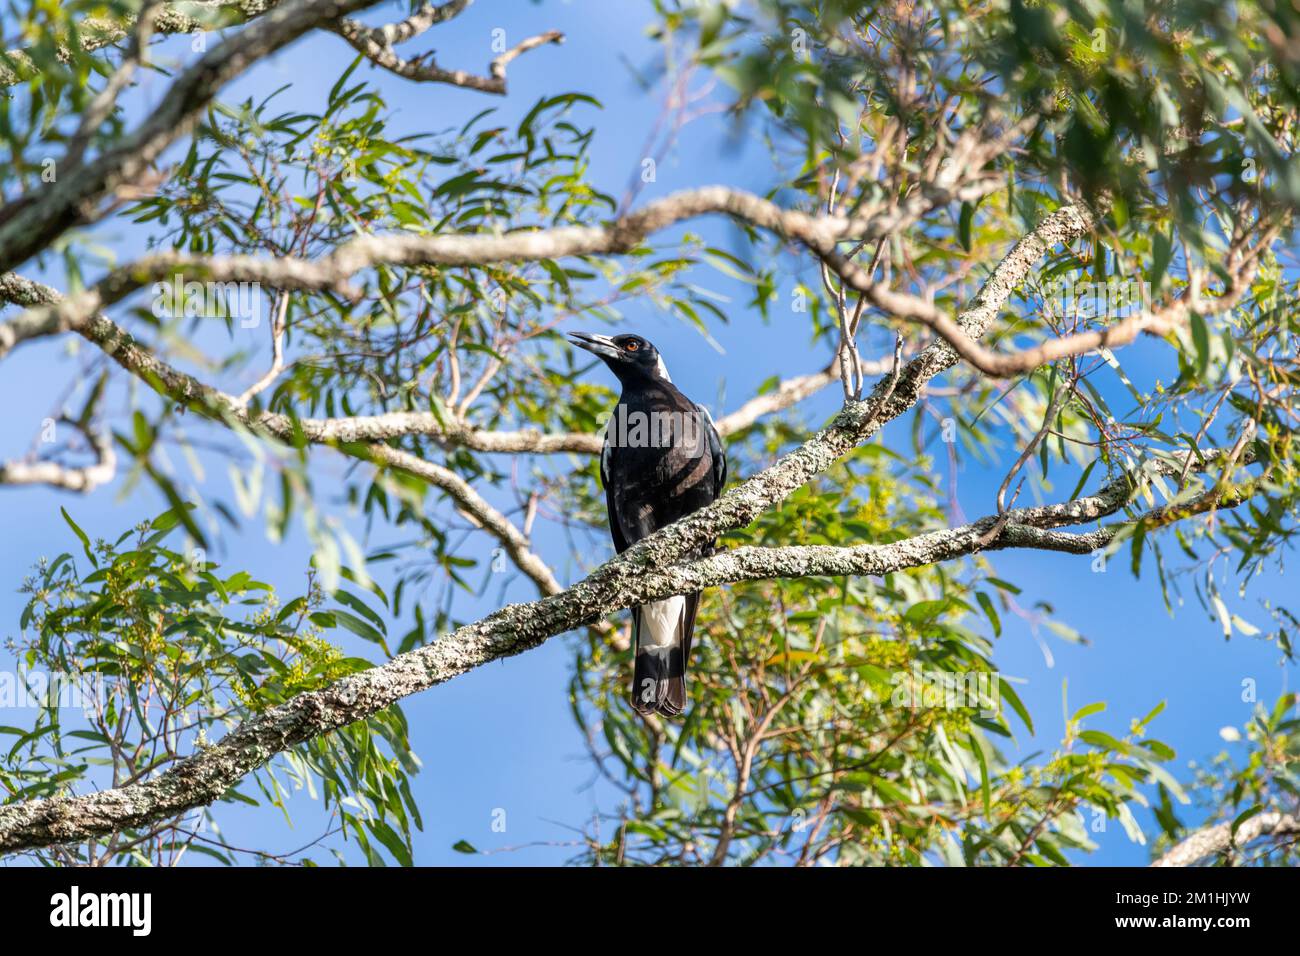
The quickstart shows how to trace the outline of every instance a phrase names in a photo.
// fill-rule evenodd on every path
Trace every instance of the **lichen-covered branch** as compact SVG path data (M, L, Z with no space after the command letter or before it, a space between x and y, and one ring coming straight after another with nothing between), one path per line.
M284 0L189 0L189 2L168 3L159 11L152 33L162 35L202 33L254 19L280 4ZM135 18L88 17L78 23L78 44L84 52L93 52L115 44L128 37L136 24ZM27 51L16 49L0 52L0 87L7 87L36 76L40 69ZM55 54L62 61L68 61L72 55L71 47L60 47Z
M594 622L617 609L737 581L808 576L883 575L957 558L980 550L986 531L1001 519L993 515L963 527L938 530L895 542L843 548L825 546L741 547L685 564L657 557L682 554L684 536L678 524L662 530L599 567L575 586L530 603L510 605L477 622L455 630L427 646L399 655L385 664L295 698L243 724L213 746L206 747L152 780L83 796L29 801L0 809L0 853L78 840L137 827L213 802L238 780L287 748L369 716L407 696L426 690L486 663L529 650L557 634ZM761 507L811 461L818 460L834 440L831 433L857 419L852 417L813 438L804 448L732 490L720 503L732 517ZM989 547L1021 547L1088 553L1095 542L1088 535L1068 535L1010 522Z
M1215 854L1226 852L1236 847L1243 847L1262 837L1300 837L1300 819L1294 815L1276 812L1261 812L1243 822L1234 833L1231 821L1204 828L1193 833L1152 863L1152 867L1186 867Z
M741 548L695 562L682 563L683 556L726 531L742 527L816 477L912 405L929 380L956 362L938 341L880 383L867 400L848 403L830 424L777 462L729 490L717 502L640 541L572 587L529 604L513 605L371 670L299 697L258 717L154 779L123 788L85 796L34 801L0 809L0 852L45 845L136 827L214 801L237 780L291 746L377 712L401 698L441 683L484 663L533 648L551 636L594 621L617 609L732 581L807 574L882 574L949 559L976 551L995 516L962 528L940 530L903 541L846 548ZM248 413L225 395L169 368L104 317L83 322L78 331L164 394L176 393L211 417L241 422ZM981 335L1032 265L1049 248L1043 241L1026 250L1023 239L995 272L993 289L986 286L963 316L971 335ZM1010 522L990 547L1023 546L1075 550L1078 536ZM1087 220L1076 213L1054 239L1086 228ZM380 455L400 452L378 443L371 447Z

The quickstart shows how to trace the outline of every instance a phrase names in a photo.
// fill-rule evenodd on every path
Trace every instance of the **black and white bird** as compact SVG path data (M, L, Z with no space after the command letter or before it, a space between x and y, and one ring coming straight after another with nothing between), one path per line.
M601 476L606 492L609 523L615 549L619 554L639 540L716 500L726 481L726 461L721 441L707 410L691 401L673 385L658 350L644 338L629 334L611 336L569 333L575 345L600 357L622 384L622 394L606 429L601 458ZM675 716L686 707L686 672L699 598L698 593L660 600L632 609L635 660L632 702L637 711ZM686 558L712 553L711 545Z

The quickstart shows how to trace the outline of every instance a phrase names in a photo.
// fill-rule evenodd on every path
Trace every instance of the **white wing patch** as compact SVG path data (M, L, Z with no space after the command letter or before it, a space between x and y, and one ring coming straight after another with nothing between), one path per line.
M643 605L640 610L643 627L638 635L637 650L641 652L651 652L663 654L678 644L685 610L685 596L678 595L673 597Z

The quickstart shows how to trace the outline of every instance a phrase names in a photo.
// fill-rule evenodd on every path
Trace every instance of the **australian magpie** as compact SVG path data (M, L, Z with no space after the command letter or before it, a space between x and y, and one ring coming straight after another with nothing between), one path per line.
M605 488L610 529L616 551L620 553L636 542L717 499L726 481L726 461L721 441L707 410L691 401L673 385L658 350L642 337L626 334L611 337L570 332L575 345L600 357L622 383L622 394L606 428L601 457L601 477ZM698 593L657 601L632 609L635 660L632 702L637 711L673 716L684 712L686 700L685 677L699 597ZM712 553L711 544L687 558Z

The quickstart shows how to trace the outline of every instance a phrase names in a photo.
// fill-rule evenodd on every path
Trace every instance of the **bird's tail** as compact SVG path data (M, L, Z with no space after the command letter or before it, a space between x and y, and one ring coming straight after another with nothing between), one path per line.
M643 713L659 713L669 716L678 716L686 709L686 672L699 594L672 597L633 609L633 639L635 650L634 678L632 700L634 708Z

